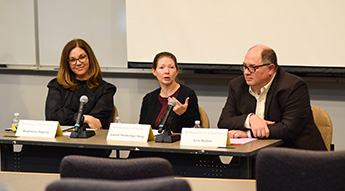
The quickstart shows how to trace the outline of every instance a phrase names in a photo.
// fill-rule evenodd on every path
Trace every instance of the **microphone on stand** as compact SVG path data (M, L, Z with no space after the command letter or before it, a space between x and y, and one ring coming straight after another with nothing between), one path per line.
M74 126L75 128L75 130L71 132L70 138L88 138L93 136L96 135L95 131L87 131L85 127L88 124L84 124L83 113L84 108L85 104L89 101L89 99L86 95L82 95L80 98L80 103L78 111L77 119Z
M173 108L176 104L176 103L177 102L172 99L171 98L168 102L168 106L164 115L162 119L161 120L159 127L158 132L161 133L165 127L170 115Z
M79 131L81 124L82 122L83 124L82 116L83 118L83 112L84 106L88 101L88 97L86 95L82 95L80 98L80 105L78 110L77 119L75 125L74 125L76 129L75 131Z
M172 99L168 101L168 106L164 115L162 119L161 120L158 131L160 134L155 136L155 142L171 143L176 141L180 140L180 135L178 134L172 134L170 125L168 124L168 120L172 110L174 109L172 108L176 105L176 101L175 101Z
M95 131L92 130L88 131L86 130L85 126L87 126L87 124L83 124L84 118L83 120L83 115L84 105L88 102L88 98L86 95L82 95L80 98L80 104L77 116L77 118L76 122L74 126L75 127L75 131L72 131L70 137L73 138L87 138L91 137L95 135Z

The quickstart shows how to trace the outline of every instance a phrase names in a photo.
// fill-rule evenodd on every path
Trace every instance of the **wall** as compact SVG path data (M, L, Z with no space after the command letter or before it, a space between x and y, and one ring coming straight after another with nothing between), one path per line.
M42 72L0 72L0 98L1 96L0 105L1 109L0 114L0 122L2 125L0 131L10 126L12 118L14 112L20 112L22 119L27 119L44 120L44 114L45 100L47 93L46 84L57 75L53 72L46 73ZM119 115L122 121L128 123L138 123L139 115L142 97L148 92L158 87L157 81L149 74L126 74L114 73L112 74L105 74L105 79L110 82L116 85L118 89L115 98L115 103L119 111ZM345 131L343 127L345 108L345 84L344 80L324 79L325 80L315 79L306 79L310 90L312 104L316 105L326 110L331 117L334 126L333 135L333 140L336 150L345 149L345 142L343 138ZM216 75L204 76L183 74L179 76L181 82L195 90L198 97L200 106L204 108L208 114L210 119L211 126L215 128L227 95L227 83L233 76L222 76Z
M252 0L172 0L126 0L128 61L141 62L150 62L155 53L162 50L170 50L176 54L180 63L229 64L240 64L247 49L256 44L265 44L274 48L278 55L280 66L307 66L344 67L345 63L340 61L345 59L344 51L345 35L345 13L343 9L345 5L345 0L331 0L327 1L319 0L291 0L287 1L267 0L256 1Z
M64 46L67 42L75 38L80 38L84 39L89 43L97 57L101 67L105 70L127 69L126 23L125 0L58 0L0 0L0 42L7 46L0 46L0 64L8 68L23 69L54 70L59 67L61 53Z

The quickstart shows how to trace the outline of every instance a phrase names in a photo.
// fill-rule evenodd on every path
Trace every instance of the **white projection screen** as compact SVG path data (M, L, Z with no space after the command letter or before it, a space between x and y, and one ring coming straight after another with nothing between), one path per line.
M253 0L133 0L126 0L127 26L127 40L128 62L151 62L156 53L163 51L169 51L175 54L179 63L219 65L236 65L241 64L248 49L257 44L264 44L273 48L278 56L278 62L281 66L341 68L345 67L345 0L290 0L286 1L278 0L263 0L259 1Z

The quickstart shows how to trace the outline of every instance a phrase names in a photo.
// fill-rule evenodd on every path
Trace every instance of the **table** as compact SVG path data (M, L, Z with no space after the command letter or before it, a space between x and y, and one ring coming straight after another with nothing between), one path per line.
M19 191L28 190L39 191L44 191L47 185L55 181L60 180L60 174L54 173L33 173L11 172L0 172L0 180L2 188L6 186L12 189L11 191ZM216 190L220 191L225 190L256 191L256 180L229 179L209 178L196 178L174 177L177 179L184 179L188 182L190 186L193 191L203 191Z
M166 158L172 163L177 176L192 177L240 178L254 178L254 165L255 157L259 150L268 147L277 146L283 143L281 140L268 139L264 140L258 140L239 146L232 146L224 148L204 147L180 146L179 142L169 143L157 143L153 141L147 142L115 141L110 141L106 140L108 130L97 130L95 136L85 139L74 139L67 136L59 136L55 138L21 137L16 137L13 132L0 132L1 156L1 171L7 171L30 172L59 172L59 167L61 160L64 156L73 154L97 156L102 157L109 157L112 150L123 151L130 151L129 157L146 156L158 156ZM231 161L233 156L237 159ZM116 157L120 157L117 153Z
M8 172L0 172L0 183L2 188L6 187L5 186L9 188L10 189L5 189L3 190L16 191L23 191L27 190L36 191L45 191L45 188L51 183L55 181L60 180L60 175L55 173L56 174L50 173L30 173Z

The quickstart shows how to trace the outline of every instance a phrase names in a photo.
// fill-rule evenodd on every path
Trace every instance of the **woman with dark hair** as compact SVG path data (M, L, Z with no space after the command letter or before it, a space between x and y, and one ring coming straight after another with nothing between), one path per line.
M142 104L139 123L142 124L151 124L152 128L157 129L168 106L168 100L173 99L176 103L170 116L170 118L167 122L173 132L181 133L182 127L193 127L196 120L200 120L197 96L193 90L183 85L176 82L176 78L178 74L179 70L176 57L172 53L166 52L161 52L155 56L152 67L152 73L157 79L161 87L145 95L143 99Z
M113 97L116 91L116 87L113 85L103 80L101 70L93 51L86 41L80 39L74 39L67 43L62 51L59 69L57 77L50 81L47 86L49 90L47 95L45 112L46 116L46 120L50 120L59 121L60 125L73 125L75 124L80 102L80 97L85 94L88 98L88 101L83 110L83 122L87 124L90 128L95 129L108 128L112 113L114 104Z

